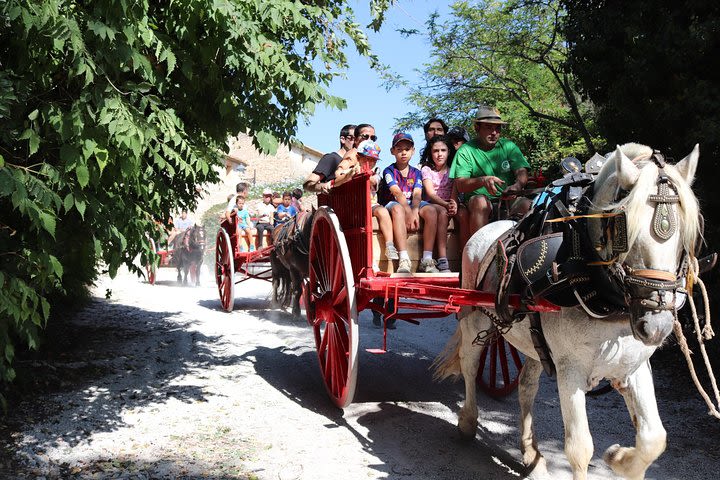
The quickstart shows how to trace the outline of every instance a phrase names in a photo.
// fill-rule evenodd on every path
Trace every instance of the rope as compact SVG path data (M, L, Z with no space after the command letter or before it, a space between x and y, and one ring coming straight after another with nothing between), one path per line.
M598 213L578 215L574 215L545 220L545 223L552 223L565 222L577 219L584 218L610 218L622 215L624 212L606 212L604 213Z
M687 300L690 306L694 322L695 332L703 359L705 363L717 404L720 405L720 392L705 347L704 342L713 338L714 334L711 324L709 304L709 301L704 283L699 277L699 268L697 259L693 256L690 260L689 270L691 274L688 278L694 280L700 288L703 296L705 319L706 326L701 330L694 301L692 295L688 294ZM685 358L689 368L692 379L698 391L705 401L709 409L708 413L718 419L720 419L720 413L711 399L701 384L694 369L694 364L691 357L692 353L689 347L686 339L682 331L682 327L677 316L677 310L674 310L675 317L673 329Z

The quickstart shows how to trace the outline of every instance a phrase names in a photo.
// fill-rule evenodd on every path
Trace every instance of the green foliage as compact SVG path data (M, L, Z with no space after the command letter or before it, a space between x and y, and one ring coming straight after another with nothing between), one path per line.
M244 131L254 136L257 146L267 152L293 139L299 118L320 103L341 107L345 102L328 94L326 86L347 65L344 51L350 43L362 54L369 55L369 44L344 0L315 2L243 0L166 2L110 0L8 0L0 3L0 250L0 380L10 381L14 375L11 365L17 344L36 348L39 331L48 320L52 299L79 297L102 270L114 275L122 264L137 272L132 260L140 253L142 264L151 254L147 239L176 208L193 208L199 185L216 181L216 170L228 135Z
M411 99L421 109L400 120L401 126L418 126L431 115L440 115L450 125L463 125L472 132L473 109L479 104L495 105L511 123L505 135L514 140L538 167L546 163L555 164L562 156L573 155L582 157L594 152L592 129L592 110L589 104L579 102L572 86L573 77L565 66L567 52L559 30L564 14L557 0L527 1L476 0L454 2L448 22L440 22L436 15L428 20L431 60L424 68L425 83L412 90Z
M598 126L610 147L631 141L648 144L679 160L689 153L696 143L700 143L700 157L696 185L704 207L708 237L712 246L720 240L720 197L715 194L720 167L720 62L717 52L720 23L720 4L696 0L679 3L666 0L626 2L614 1L562 0L568 12L565 31L570 47L570 62L582 90L598 107L597 118Z

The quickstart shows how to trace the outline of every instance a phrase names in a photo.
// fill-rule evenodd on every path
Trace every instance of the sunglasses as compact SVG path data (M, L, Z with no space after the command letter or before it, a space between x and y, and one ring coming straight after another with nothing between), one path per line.
M377 140L377 136L375 135L363 134L358 137L361 138L365 140L371 139L373 142Z
M351 140L353 140L355 138L354 135L341 135L341 138L345 138Z

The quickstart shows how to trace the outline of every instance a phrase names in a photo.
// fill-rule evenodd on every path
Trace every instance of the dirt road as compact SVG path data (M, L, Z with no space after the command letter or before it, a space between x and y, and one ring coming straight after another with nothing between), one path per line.
M269 308L269 284L249 281L236 288L235 312L222 312L213 281L206 274L200 288L178 287L172 270L161 269L155 287L123 272L114 280L102 279L93 303L58 332L50 355L22 367L54 379L35 395L16 406L6 424L0 478L230 479L235 478L332 480L341 479L514 479L527 477L519 461L516 393L501 402L480 396L481 426L474 442L462 443L456 433L455 418L462 396L461 384L433 384L428 367L455 328L454 318L427 321L420 325L402 324L389 334L389 353L377 357L363 349L380 346L382 331L374 329L367 311L360 318L361 353L358 391L353 404L342 412L328 401L319 374L311 332L305 321ZM720 463L720 424L706 415L705 406L688 384L685 364L672 352L661 357L655 373L660 409L668 434L668 449L647 474L652 479L714 479ZM599 456L612 443L631 444L635 436L621 397L614 392L587 402L596 447L589 478L614 478ZM564 456L559 403L553 381L544 377L537 403L537 432L553 478L572 478Z

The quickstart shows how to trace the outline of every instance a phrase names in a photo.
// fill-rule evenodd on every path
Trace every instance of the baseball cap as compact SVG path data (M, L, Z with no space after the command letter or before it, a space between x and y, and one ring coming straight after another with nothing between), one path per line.
M267 188L265 188L262 193L263 193L264 197L266 195L270 195L270 197L273 193L271 189Z
M392 143L392 147L395 147L398 142L402 141L408 141L412 144L414 145L414 141L411 135L407 133L397 133L393 138Z
M452 139L464 139L467 143L470 139L468 134L466 130L462 127L456 126L452 126L446 135Z
M378 144L371 140L365 140L359 144L357 150L358 154L366 156L375 159L379 159L379 156L381 149Z

